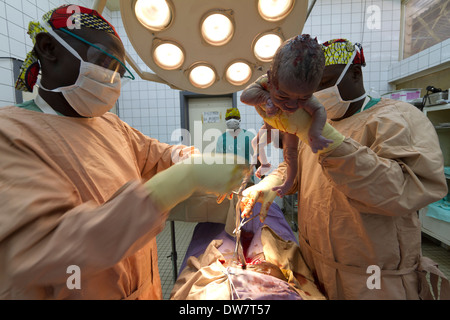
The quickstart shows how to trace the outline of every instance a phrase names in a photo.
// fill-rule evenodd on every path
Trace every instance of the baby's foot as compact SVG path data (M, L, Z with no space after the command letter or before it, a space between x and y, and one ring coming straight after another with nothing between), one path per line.
M277 186L273 188L272 187L272 191L275 191L280 198L281 198L287 193L291 186L285 183L283 185Z
M333 140L331 140L327 139L321 135L317 137L309 137L309 144L313 152L316 153L320 150L321 150L327 147L332 143L333 143Z
M262 164L255 173L256 177L260 178L265 175L270 171L271 164L269 163L267 164Z

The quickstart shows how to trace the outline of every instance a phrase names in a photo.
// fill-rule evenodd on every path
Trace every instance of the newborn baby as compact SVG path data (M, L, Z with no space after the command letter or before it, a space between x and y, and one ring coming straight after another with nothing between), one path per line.
M321 81L325 62L324 55L317 39L313 39L308 35L299 35L284 42L275 55L270 69L266 75L262 76L242 92L241 99L243 103L263 109L269 117L282 112L291 114L301 107L311 115L312 120L308 135L308 141L313 153L325 148L334 141L322 137L322 131L326 121L326 111L313 95ZM286 194L294 182L297 171L297 155L298 139L296 135L283 132L281 136L284 159L287 164L287 177L283 184L274 188L280 197ZM265 174L269 165L265 156L264 147L272 141L271 132L272 127L265 122L258 134L251 143L262 165L255 174L259 177Z

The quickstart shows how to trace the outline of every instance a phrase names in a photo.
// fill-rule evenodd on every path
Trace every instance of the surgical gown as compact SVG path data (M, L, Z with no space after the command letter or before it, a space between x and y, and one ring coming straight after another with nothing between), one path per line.
M162 299L157 260L156 241L155 237L163 228L167 214L156 210L142 183L173 164L171 154L178 148L147 137L120 120L115 114L108 113L101 117L91 118L74 118L40 113L15 106L0 108L0 299Z
M422 267L421 250L421 228L417 211L447 195L447 185L443 170L443 157L435 130L424 114L410 104L383 98L379 103L367 110L340 121L330 123L347 138L335 151L319 156L311 152L308 146L300 144L299 148L297 181L291 192L298 192L298 214L299 242L305 261L316 275L318 283L329 299L419 299L425 284L419 274ZM285 175L286 166L283 162L276 173Z

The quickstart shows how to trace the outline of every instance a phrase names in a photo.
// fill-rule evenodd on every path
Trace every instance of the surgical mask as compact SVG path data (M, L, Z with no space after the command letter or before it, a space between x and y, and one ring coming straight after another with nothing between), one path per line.
M230 120L226 120L226 125L228 129L235 130L239 129L240 125L240 120L234 119L228 119Z
M39 80L38 84L43 90L51 92L61 92L72 108L80 115L84 117L97 117L101 116L110 110L118 100L121 90L121 80L119 72L102 67L96 64L84 61L78 53L49 27L47 31L63 46L73 55L80 60L80 69L78 77L75 84L69 86L61 87L54 89L46 89Z
M355 50L350 60L347 64L334 86L324 89L314 93L314 95L324 107L326 110L328 119L338 119L345 115L351 103L362 100L366 97L367 93L365 93L361 96L355 99L351 100L343 100L338 89L338 85L342 80L351 64L352 64L354 58L359 50L357 46L355 46Z

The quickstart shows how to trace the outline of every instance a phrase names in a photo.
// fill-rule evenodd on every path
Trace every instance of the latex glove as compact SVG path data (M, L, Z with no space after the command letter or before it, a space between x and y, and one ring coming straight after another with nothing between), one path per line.
M182 150L178 149L174 150L174 154L172 155L172 159L174 163L177 163L186 159L195 154L199 155L201 154L199 150L193 146L189 146L181 149Z
M250 164L235 164L238 163L245 163L245 160L237 160L235 155L231 154L200 155L195 154L188 158L155 175L145 185L151 198L155 203L156 207L163 212L169 211L179 203L187 199L196 191L218 195L226 194L239 187L243 178L250 169Z
M303 142L309 145L309 138L308 134L312 119L310 114L301 107L292 113L282 112L281 110L276 114L272 116L269 116L263 107L256 107L255 109L264 120L267 123L271 126L282 131L297 135ZM342 143L345 138L342 134L330 125L331 124L326 123L322 132L322 136L333 141L329 146L317 152L319 154L331 151L338 147Z
M242 213L240 217L245 217L247 218L251 216L253 208L256 202L261 202L262 204L260 212L260 221L263 222L267 216L267 213L276 196L277 196L277 192L272 189L282 184L282 178L277 175L270 175L266 177L260 182L248 188L243 191L243 196L240 207Z

